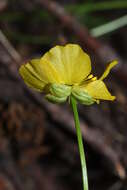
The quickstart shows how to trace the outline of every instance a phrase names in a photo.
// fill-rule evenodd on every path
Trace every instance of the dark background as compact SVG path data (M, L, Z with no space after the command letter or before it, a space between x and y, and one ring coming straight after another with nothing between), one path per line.
M98 1L96 0L61 0L57 1L45 0L0 0L0 190L72 190L82 189L82 184L81 169L73 118L72 111L69 104L59 105L55 105L48 102L40 94L30 90L24 84L18 73L18 69L21 64L32 58L38 57L57 44L78 43L90 56L92 61L93 73L99 76L102 74L107 63L115 59L119 59L119 65L114 68L106 80L106 83L112 94L118 98L113 102L102 101L99 105L88 106L78 105L87 163L90 190L127 190L126 174L127 164L127 26L127 0Z

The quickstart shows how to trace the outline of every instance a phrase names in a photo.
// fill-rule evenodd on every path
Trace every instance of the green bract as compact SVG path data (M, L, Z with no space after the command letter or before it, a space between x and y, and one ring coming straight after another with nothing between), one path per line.
M66 101L67 100L67 96L65 97L58 97L51 94L47 94L45 97L47 100L53 103L62 103Z
M71 93L71 86L69 86L62 84L53 84L49 87L51 88L49 89L51 94L53 95L61 98L62 97L66 97L70 95Z
M45 96L46 98L47 99L53 103L62 103L66 101L68 96L71 94L71 86L69 86L62 84L54 84L56 83L52 84L49 86L49 94L48 94Z
M83 90L85 89L82 89L77 86L73 87L73 88L70 86L62 84L51 84L49 87L49 93L44 97L50 101L54 103L62 103L66 101L68 97L72 94L75 98L75 99L81 103L86 105L90 105L94 103L96 101L87 93L88 92Z
M81 89L78 87L74 87L72 90L72 94L75 98L75 99L81 103L81 104L90 105L94 103L96 101L91 97L93 96L91 96L87 93L88 92Z

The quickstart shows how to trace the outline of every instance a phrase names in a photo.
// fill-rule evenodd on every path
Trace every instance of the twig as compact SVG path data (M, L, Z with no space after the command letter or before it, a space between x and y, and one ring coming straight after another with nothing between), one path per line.
M0 43L1 43L8 53L13 59L16 63L17 63L21 62L21 58L17 51L16 51L6 37L0 29Z
M7 4L7 0L0 0L0 11L3 11L5 8Z

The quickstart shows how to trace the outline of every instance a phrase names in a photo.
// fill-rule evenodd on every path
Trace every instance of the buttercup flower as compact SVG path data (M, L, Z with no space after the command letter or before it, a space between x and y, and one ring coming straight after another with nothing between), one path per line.
M40 59L34 59L25 64L21 66L19 71L26 84L30 87L34 89L44 93L47 99L51 101L60 103L66 101L70 95L74 96L79 102L86 105L90 105L101 100L109 100L113 101L115 98L115 96L112 96L108 90L103 80L109 73L112 67L114 67L117 63L117 61L114 61L109 64L106 69L102 76L98 79L91 74L91 64L90 57L83 51L79 45L73 44L68 44L64 46L56 46L43 55Z

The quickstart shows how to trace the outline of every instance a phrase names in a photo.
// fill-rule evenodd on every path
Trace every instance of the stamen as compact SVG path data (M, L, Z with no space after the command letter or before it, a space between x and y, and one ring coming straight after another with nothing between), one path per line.
M93 78L93 75L91 73L87 78L86 80L89 79Z
M84 85L89 83L90 82L97 80L97 77L95 77L91 74L81 82L80 85Z
M93 81L97 80L97 77L94 77L90 80Z

